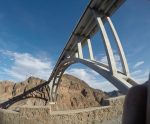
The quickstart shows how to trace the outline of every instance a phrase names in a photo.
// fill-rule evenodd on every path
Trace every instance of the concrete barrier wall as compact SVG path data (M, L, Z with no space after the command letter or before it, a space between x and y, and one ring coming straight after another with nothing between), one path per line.
M107 120L110 120L117 117L122 115L122 108L124 100L124 97L117 97L119 98L108 99L107 102L109 102L110 106L100 107L96 107L76 110L60 111L51 111L50 107L21 107L19 111L20 112L16 112L8 110L0 110L0 124L78 124L93 123L91 124L98 122L96 123L101 123Z

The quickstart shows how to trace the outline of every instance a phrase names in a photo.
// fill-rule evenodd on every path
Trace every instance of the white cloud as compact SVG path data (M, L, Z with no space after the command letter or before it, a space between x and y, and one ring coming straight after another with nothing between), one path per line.
M134 66L134 68L136 68L144 64L144 61L141 61L137 62Z
M141 71L143 70L137 70L133 72L132 71L131 75L135 81L138 81L136 82L141 84L144 83L148 80L149 76L149 70Z
M119 71L122 71L122 67L120 59L120 56L116 53L114 53L114 57L116 62L116 66ZM99 54L101 55L98 55L95 57L97 61L99 61L103 63L108 64L107 57L107 56L103 54Z
M103 56L100 58L100 62L107 64L108 64L107 57L108 56Z
M28 53L20 53L9 51L0 51L0 53L1 53L7 57L13 62L11 66L6 68L2 68L3 72L1 71L2 74L9 77L13 80L16 81L20 81L24 80L31 75L34 76L45 79L47 80L49 77L53 68L52 61L44 57L36 57ZM77 77L82 80L83 80L87 83L92 87L98 89L104 90L105 91L109 91L116 90L116 88L110 83L102 78L100 78L100 75L94 71L87 68L72 68L68 70L67 69L66 73L73 75ZM143 74L142 72L144 71L140 70L137 70L131 73L131 74L137 81L142 83L146 81L147 80L149 71L147 69ZM119 62L119 57L120 56L116 55L115 59ZM106 60L106 56L103 56L102 60Z
M136 70L132 72L131 71L131 75L136 82L137 80L137 83L141 84L146 82L148 80L149 70L148 69L146 70L141 69L143 70ZM144 64L144 61L140 61L136 63L133 67L135 69L136 69L140 66Z
M47 80L49 77L53 68L51 61L47 59L46 60L44 55L44 57L38 57L38 58L28 53L21 53L9 51L5 51L1 50L0 53L2 53L6 57L13 62L9 68L3 68L3 74L11 78L11 80L16 81L20 81L24 80L28 77L32 75L40 78L45 79ZM103 79L99 79L100 75L94 71L89 69L79 68L72 68L68 70L67 69L66 73L73 75L84 81L90 85L91 87L99 89L106 91L111 91L115 89L113 85L105 80Z
M25 79L30 76L34 76L45 79L47 80L49 77L52 70L52 63L50 61L40 58L35 57L28 53L20 53L9 51L1 51L2 54L7 56L9 59L13 61L13 63L10 68L6 68L3 70L7 75L5 76L8 76L12 78L12 80L17 81L21 81Z
M132 74L130 75L134 76L138 75L143 71L141 70L137 70L130 73Z

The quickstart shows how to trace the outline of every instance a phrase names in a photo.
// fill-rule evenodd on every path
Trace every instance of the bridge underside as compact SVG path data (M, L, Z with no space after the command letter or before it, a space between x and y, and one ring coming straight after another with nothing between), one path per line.
M79 22L74 30L61 55L49 79L49 85L51 90L50 91L51 101L56 101L57 97L57 91L62 74L63 74L67 67L74 63L80 63L85 65L94 70L104 77L105 78L116 87L123 93L126 94L128 90L128 89L137 84L130 76L128 65L122 45L116 30L110 17L120 6L124 1L125 0L91 0ZM99 31L100 31L105 49L105 50L107 57L108 65L107 65L96 60L95 60L93 52L92 43L91 38ZM114 38L118 51L120 58L123 71L123 72L118 71L117 68L113 50L110 42L109 37L106 31L104 23L108 23ZM87 44L89 52L89 59L85 59L82 50L85 45L86 44Z
M117 73L112 75L112 73L110 71L108 66L99 62L94 61L92 60L76 58L74 57L75 58L70 58L63 61L61 63L58 68L58 70L56 70L56 74L54 79L53 79L49 85L51 93L51 102L53 102L57 101L57 94L58 88L60 81L61 78L65 70L70 66L75 63L80 63L84 65L85 65L98 73L110 82L116 87L124 94L126 94L129 89L130 88L135 85L136 85L136 83L131 77L127 77L126 75L119 71L117 71Z
M50 102L55 102L57 99L57 92L59 84L61 77L66 69L71 65L75 63L80 63L85 65L99 73L101 75L116 87L123 93L126 94L128 90L128 89L137 84L130 76L128 65L122 45L116 30L114 26L110 17L120 6L122 3L123 5L124 0L91 0L80 20L70 37L58 60L54 69L48 81L28 91L23 95L16 98L23 97L28 94L31 94L36 91L46 87L48 86L49 98ZM93 52L92 43L91 38L99 31L100 31L105 49L105 50L107 57L108 65L107 65L96 60L95 60ZM105 28L104 23L108 23L114 38L118 51L120 58L123 71L121 72L117 70L117 68L113 50L111 46L110 40ZM86 44L87 44L89 53L89 59L85 59L82 50L85 45ZM10 105L9 102L5 102L4 104L0 104L5 108Z

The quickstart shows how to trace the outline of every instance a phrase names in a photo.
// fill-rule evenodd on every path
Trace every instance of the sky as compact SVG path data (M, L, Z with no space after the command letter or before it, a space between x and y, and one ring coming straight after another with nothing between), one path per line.
M1 1L0 8L0 80L9 80L17 82L24 80L30 76L34 76L39 77L46 80L48 79L60 55L74 28L89 2L89 0L65 0L61 1L43 0L7 0ZM150 26L150 0L127 0L114 14L111 18L115 26L121 40L127 59L130 70L131 76L139 83L145 82L148 78L149 73L150 69ZM71 74L87 82L90 86L107 91L110 91L115 89L111 84L97 73L83 65L79 64L71 65L65 72ZM93 50L95 59L107 63L107 60L102 41L99 31L92 39ZM105 25L109 35L114 52L117 63L118 69L121 69L119 57L110 31L107 22ZM87 46L83 47L84 58L88 57L87 52Z

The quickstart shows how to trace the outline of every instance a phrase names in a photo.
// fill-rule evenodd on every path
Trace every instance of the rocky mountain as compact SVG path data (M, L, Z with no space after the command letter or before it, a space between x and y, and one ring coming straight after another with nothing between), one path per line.
M104 92L110 97L114 97L121 96L123 94L119 91L115 90L110 92Z
M1 99L5 100L12 97L12 94L14 83L9 81L0 81L0 99L3 100Z
M68 108L70 109L75 108L73 109L82 108L97 106L100 106L102 98L107 97L107 95L101 91L100 90L96 90L90 87L83 81L73 76L69 75L64 75L60 83L60 87L59 88L57 106L62 109Z
M46 82L44 80L37 78L33 77L29 77L28 79L22 82L15 83L10 81L0 81L0 99L2 100L6 100L11 98L17 95L22 93L26 90L30 89L38 85L39 84L44 83L42 82Z
M101 103L103 99L108 97L109 95L100 90L97 90L92 88L87 84L83 81L73 76L66 74L64 76L63 74L58 90L58 96L57 103L55 106L57 110L71 109L84 108L90 107L101 106ZM24 92L25 91L34 87L46 81L43 80L38 78L32 77L31 77L26 80L22 82L18 83L14 83L9 81L1 81L0 84L0 99L1 101L6 100ZM29 106L35 105L39 106L44 105L48 105L48 102L43 99L31 97L32 98L25 99L18 102L11 106L10 108L17 107L15 106L31 105ZM41 92L43 93L42 94L39 92L35 92L35 94L39 94L40 96L44 96L45 98L49 97L46 95L46 90L45 90Z

